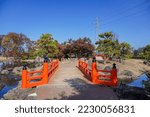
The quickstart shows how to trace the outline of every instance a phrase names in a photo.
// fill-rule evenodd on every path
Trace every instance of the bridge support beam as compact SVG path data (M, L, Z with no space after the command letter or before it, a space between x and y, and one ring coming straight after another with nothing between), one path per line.
M43 69L43 83L46 84L47 84L49 79L48 78L48 60L46 59L44 60Z
M22 89L28 88L27 87L27 69L26 65L23 66L22 75L22 87L21 85Z
M94 84L97 84L98 72L96 63L96 59L97 58L93 57L92 64L92 79L91 79Z
M118 81L117 77L117 73L116 64L114 62L111 73L112 84L113 86L117 86Z

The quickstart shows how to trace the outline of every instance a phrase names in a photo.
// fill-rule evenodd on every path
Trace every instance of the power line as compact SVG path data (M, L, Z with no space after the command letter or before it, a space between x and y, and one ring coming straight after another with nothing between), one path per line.
M135 4L134 5L134 6L124 9L119 10L119 12L115 12L116 15L113 14L108 17L113 16L113 19L112 17L110 21L109 19L104 21L105 22L101 24L102 27L108 25L117 21L118 22L120 22L122 18L123 19L132 18L136 16L140 16L146 13L147 11L145 13L146 8L144 7L150 3L150 2L143 1L145 2L140 2L139 4L139 2ZM95 38L97 42L99 31L99 20L100 19L96 18L96 24L95 22L96 27L95 27L96 29L96 33L95 31L96 35L96 38ZM118 16L117 14L120 12L120 13Z
M106 22L105 24L102 24L102 25L105 25L107 23L111 22L115 20L118 19L118 15L120 20L120 16L122 18L123 17L123 18L127 16L131 16L128 13L135 10L138 10L134 8L138 8L139 9L139 8L142 8L142 6L148 5L148 4L145 4L146 2L143 2L141 4L138 4L133 7L132 8L130 7L130 8L128 8L128 10L126 9L126 10L124 10L125 12L122 13L122 12L120 12L120 14L116 14L116 15L111 15L109 17L111 17L111 18L109 18L109 19L102 22ZM136 13L135 14L137 14L142 11L136 11ZM115 19L113 19L115 17ZM131 14L132 15L133 13ZM121 10L120 11L121 11ZM119 13L119 12L118 12ZM116 18L117 17L117 18Z
M136 12L135 13L128 14L118 17L116 19L113 19L108 22L104 23L101 25L102 27L114 23L115 22L121 21L123 18L124 20L128 18L132 18L136 16L140 16L148 12L144 10L138 11L138 13ZM142 12L141 12L142 11ZM143 11L144 11L144 12Z
M113 11L111 9L111 14L108 15L108 17L105 17L101 20L103 21L104 20L105 21L112 18L112 17L124 14L124 13L128 13L128 11L130 11L134 10L138 8L138 9L143 6L147 5L147 2L143 1L145 2L139 2L141 3L137 2L139 3L134 3L134 6L126 7L120 6L120 9Z

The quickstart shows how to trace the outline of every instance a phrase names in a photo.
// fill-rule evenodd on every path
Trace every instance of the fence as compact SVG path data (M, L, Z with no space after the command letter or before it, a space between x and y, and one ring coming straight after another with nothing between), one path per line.
M78 66L81 71L86 75L93 84L98 84L110 86L115 86L113 87L117 86L118 81L117 77L117 73L116 64L113 64L113 66L111 70L98 70L97 67L96 61L97 60L93 59L92 64L92 68L90 71L89 66L85 61L81 60L78 60Z
M43 67L41 70L29 71L28 71L26 66L23 66L22 75L22 87L23 89L27 88L31 88L37 86L45 84L47 84L49 80L55 72L57 69L59 65L59 61L58 60L54 60L51 62L49 64L47 60L44 60Z

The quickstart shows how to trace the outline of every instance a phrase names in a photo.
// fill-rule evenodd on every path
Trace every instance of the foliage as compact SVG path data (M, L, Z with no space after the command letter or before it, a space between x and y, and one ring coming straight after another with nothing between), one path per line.
M98 51L104 54L108 57L110 58L115 57L121 57L128 58L132 56L132 49L130 45L131 44L129 44L125 42L119 43L119 42L116 36L111 32L106 32L99 35L100 39L95 43L98 45L97 48Z
M58 53L58 42L55 40L53 38L51 34L47 33L48 34L42 34L42 35L39 40L37 40L35 48L36 48L35 55L43 57L45 56L52 57L56 56Z
M65 45L63 44L58 44L58 48L59 52L58 54L58 58L61 58L65 56L64 53Z
M74 41L73 45L72 43L73 52L79 57L88 57L92 55L94 49L94 45L92 45L91 40L89 38L83 37L85 38L80 38Z
M62 45L63 49L63 53L65 57L70 57L74 56L75 58L75 56L80 58L81 57L88 57L92 55L94 48L94 46L89 38L85 37L84 38L80 38L76 40L69 39L68 42L65 42L62 44L63 46Z
M135 50L134 51L134 57L136 57L148 60L149 62L150 60L150 45L146 45L145 47L139 48Z
M143 57L147 60L150 61L150 45L146 45L148 46L145 46L142 53L143 53Z
M132 49L130 44L126 42L122 42L121 44L120 42L120 55L124 58L131 58L133 56Z
M142 58L142 54L144 47L136 49L133 51L133 53L135 58Z
M105 39L114 40L115 38L114 34L111 32L105 32L100 34L99 33L99 37L102 39Z
M10 32L12 33L9 33L3 37L1 44L1 45L3 48L3 50L4 56L9 57L13 57L17 58L22 57L27 54L28 54L29 51L32 45L32 41L23 34L19 33L21 34Z

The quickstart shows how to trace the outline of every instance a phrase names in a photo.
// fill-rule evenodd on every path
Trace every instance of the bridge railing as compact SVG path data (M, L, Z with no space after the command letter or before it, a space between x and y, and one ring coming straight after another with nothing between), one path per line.
M110 86L115 86L113 87L117 86L118 81L117 74L116 64L113 64L113 66L111 70L98 70L97 67L96 60L93 59L92 63L92 67L91 71L88 67L88 65L85 61L81 60L78 60L78 64L79 68L89 79L93 84L98 84Z
M59 61L58 60L54 60L51 62L49 64L47 60L44 60L43 66L41 70L29 71L28 71L26 66L23 66L22 75L22 87L23 89L27 88L31 88L37 86L45 84L47 84L49 80L49 78L51 78L53 74L54 74L57 69L59 65Z
M79 60L78 61L78 66L83 73L87 76L89 77L87 78L90 78L91 81L92 75L92 70L90 70L88 65L85 61Z

